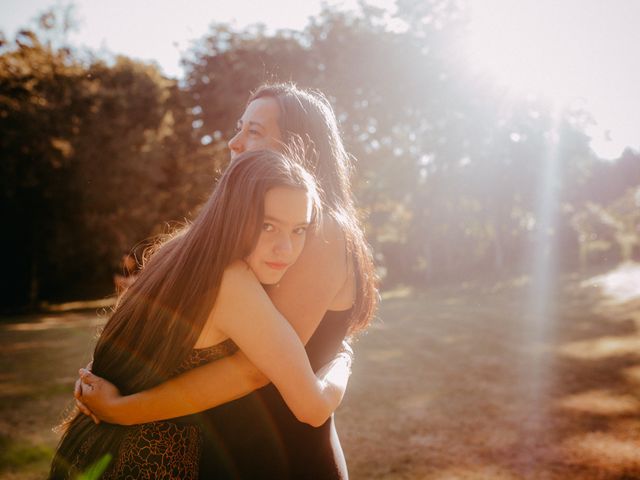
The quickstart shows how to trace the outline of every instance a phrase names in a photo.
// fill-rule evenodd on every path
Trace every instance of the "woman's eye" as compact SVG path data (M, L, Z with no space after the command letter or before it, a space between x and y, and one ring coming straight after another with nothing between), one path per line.
M263 231L267 232L271 232L274 231L275 227L271 224L267 223L264 223L263 226Z
M306 225L305 227L299 227L293 230L293 233L297 235L303 235L306 233L307 229Z
M260 135L260 132L259 131L254 129L252 129L248 130L249 133L253 135Z

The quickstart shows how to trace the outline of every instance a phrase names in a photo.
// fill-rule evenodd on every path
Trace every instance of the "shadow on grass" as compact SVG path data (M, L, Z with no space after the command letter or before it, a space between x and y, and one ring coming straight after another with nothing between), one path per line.
M583 323L573 322L574 326L583 328L566 329L553 369L556 379L554 391L554 406L560 424L558 440L564 464L573 465L583 478L623 479L640 478L640 265L626 264L605 274L580 282L575 291L591 290L589 309L585 309ZM590 335L584 335L588 328Z
M561 278L552 299L556 312L543 336L531 335L531 323L539 320L528 311L529 280L525 277L492 284L473 284L433 289L401 298L392 296L382 305L381 320L360 340L349 390L337 418L353 478L460 479L640 479L640 350L637 346L640 333L637 320L640 280L635 292L627 287L625 301L612 301L610 291L600 288L604 279L574 275ZM627 278L640 279L640 267L625 268Z
M32 470L34 469L43 470L47 468L54 453L52 448L44 445L36 445L23 441L17 441L4 436L0 436L0 472Z
M58 435L53 430L69 412L73 402L72 392L78 368L85 365L90 359L98 327L105 321L94 311L59 314L40 314L13 318L0 322L0 447L2 478L21 479L35 479L46 478L52 453L58 441Z
M562 278L553 299L557 313L544 338L532 338L527 327L534 320L526 309L530 285L526 277L485 284L479 282L428 289L423 292L402 291L387 296L373 326L355 345L354 373L337 420L352 479L484 479L492 480L541 479L550 480L583 479L620 480L640 477L640 267L626 266L611 273L612 277L576 275ZM0 326L0 386L1 440L3 469L47 471L48 459L57 439L50 431L68 404L77 369L89 359L100 319L94 314L72 313L17 318Z

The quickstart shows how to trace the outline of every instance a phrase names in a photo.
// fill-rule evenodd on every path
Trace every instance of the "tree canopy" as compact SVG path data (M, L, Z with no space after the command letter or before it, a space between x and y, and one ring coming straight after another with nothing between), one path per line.
M184 58L185 81L163 78L155 66L120 57L110 62L43 41L42 32L24 31L0 50L0 173L5 230L3 245L9 259L8 284L2 295L2 306L17 306L109 292L121 255L165 228L167 223L188 220L207 195L228 158L226 146L251 90L266 81L290 81L325 92L334 104L348 148L358 160L355 188L371 242L388 285L397 282L419 283L461 278L478 271L500 271L526 268L527 253L536 241L557 247L563 267L575 267L591 262L627 259L639 256L640 157L630 149L617 162L601 162L590 150L586 129L590 121L589 113L578 109L554 110L544 98L516 98L466 69L460 40L465 28L464 11L457 2L398 2L398 18L407 28L391 31L380 10L367 6L358 14L326 8L302 30L270 33L258 26L240 30L216 23Z

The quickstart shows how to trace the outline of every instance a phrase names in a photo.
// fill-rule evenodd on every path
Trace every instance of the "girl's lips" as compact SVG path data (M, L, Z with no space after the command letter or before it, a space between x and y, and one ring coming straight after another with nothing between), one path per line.
M282 270L288 267L290 265L286 263L276 262L265 262L267 266L268 266L273 269L278 270Z

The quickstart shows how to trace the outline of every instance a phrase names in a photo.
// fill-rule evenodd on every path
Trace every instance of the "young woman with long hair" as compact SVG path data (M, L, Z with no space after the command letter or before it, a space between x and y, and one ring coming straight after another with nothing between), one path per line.
M345 150L331 105L321 92L301 89L289 83L262 86L251 95L238 125L237 134L228 142L233 163L244 152L262 148L279 149L299 138L316 154L309 167L319 186L323 209L323 220L320 228L310 229L301 257L287 272L277 286L267 286L266 291L276 307L290 323L306 346L307 354L314 371L333 360L342 348L343 340L363 330L371 320L377 301L376 280L371 255L358 220L350 187L353 159ZM85 371L76 393L81 409L109 422L124 424L136 424L194 413L209 408L205 415L209 421L201 465L201 478L303 478L344 479L348 477L345 460L332 417L317 428L298 421L274 385L262 387L269 381L239 352L226 358L189 371L149 390L122 397L107 381Z
M120 298L95 347L93 370L113 383L125 395L154 387L177 373L234 353L238 349L276 385L291 409L301 421L319 426L329 417L340 401L345 384L316 377L310 366L302 344L294 331L269 300L262 285L276 284L301 253L308 228L321 212L313 178L300 165L277 152L264 150L247 152L237 158L221 178L211 196L192 223L160 245L133 283ZM103 478L148 478L181 479L198 478L203 425L195 419L157 422L128 427L95 422L79 413L68 424L53 461L50 478L73 478L106 455L114 456Z

